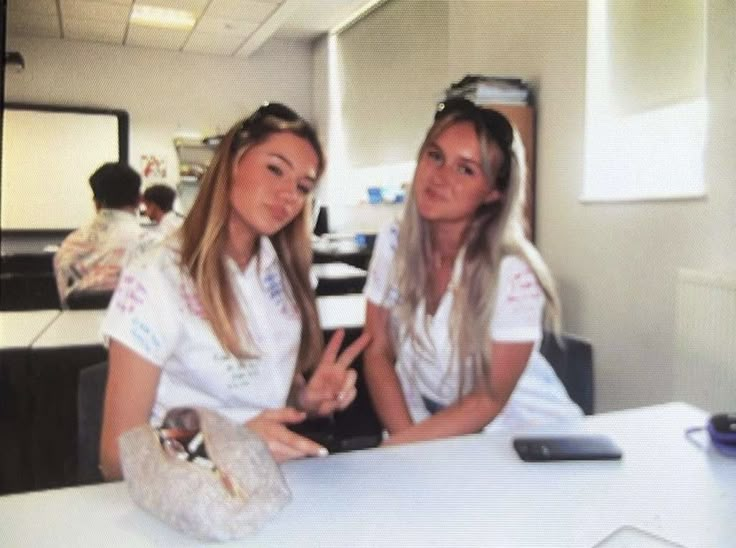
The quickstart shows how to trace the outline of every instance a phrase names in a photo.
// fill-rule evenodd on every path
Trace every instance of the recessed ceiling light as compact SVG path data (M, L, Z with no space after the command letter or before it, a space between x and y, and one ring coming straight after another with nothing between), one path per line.
M193 27L196 21L194 15L189 11L134 4L130 18L130 22L137 25L161 28L178 29L189 29Z

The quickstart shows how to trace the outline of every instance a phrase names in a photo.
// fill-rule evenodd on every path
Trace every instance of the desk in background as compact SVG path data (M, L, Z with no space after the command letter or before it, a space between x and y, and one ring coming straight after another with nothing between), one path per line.
M323 263L313 264L311 268L312 275L316 277L318 281L316 292L317 296L324 296L339 295L355 293L361 293L366 282L367 271L346 263L336 262L338 263Z
M34 401L31 422L34 438L31 448L31 465L36 489L74 485L77 475L76 449L77 443L77 390L79 370L107 359L107 353L99 332L105 310L64 310L34 343L31 348L29 370Z
M486 433L424 443L374 449L286 463L282 468L294 499L259 532L233 545L253 547L343 548L413 546L421 547L555 546L590 548L620 526L631 525L691 548L732 546L736 535L736 462L710 449L702 450L684 439L684 428L705 423L706 413L687 404L675 403L586 417L579 430L608 434L622 447L624 456L621 462L522 463L513 451L510 432ZM4 546L98 545L103 538L127 547L199 545L135 506L122 482L46 492L0 497L0 529Z
M19 236L4 233L2 237L2 253L0 257L0 310L7 311L36 310L61 308L53 270L54 249L48 243L55 240L48 236L30 236L25 239Z
M361 269L367 270L372 253L375 235L361 235L362 237L355 235L326 234L312 241L313 260L313 264L341 262L346 263ZM362 240L359 242L355 239Z
M32 487L32 483L29 464L31 431L28 427L30 422L32 402L29 369L29 349L32 344L59 314L59 310L42 310L40 311L22 311L0 312L0 440L0 493L12 492L26 490Z

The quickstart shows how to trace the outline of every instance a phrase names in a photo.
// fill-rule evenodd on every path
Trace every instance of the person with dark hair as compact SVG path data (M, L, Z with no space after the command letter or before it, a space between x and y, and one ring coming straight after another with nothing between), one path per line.
M165 235L167 235L179 228L183 222L183 218L173 210L173 205L176 198L176 191L170 186L163 184L156 184L149 187L144 191L142 200L145 207L145 213L147 217L156 224L159 231Z
M140 199L141 176L127 165L122 163L105 163L88 178L97 212L93 221L88 225L72 232L62 243L54 258L54 268L60 300L63 306L69 294L74 291L98 291L113 290L117 284L121 269L134 248L148 239L139 224L136 213Z

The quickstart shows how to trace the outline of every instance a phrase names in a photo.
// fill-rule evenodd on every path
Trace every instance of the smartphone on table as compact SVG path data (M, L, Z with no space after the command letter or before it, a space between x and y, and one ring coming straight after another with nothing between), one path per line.
M560 436L540 436L518 437L513 440L513 446L520 458L525 461L532 462L561 461L568 460L618 460L622 458L622 453L619 447L607 436L599 435L564 435Z

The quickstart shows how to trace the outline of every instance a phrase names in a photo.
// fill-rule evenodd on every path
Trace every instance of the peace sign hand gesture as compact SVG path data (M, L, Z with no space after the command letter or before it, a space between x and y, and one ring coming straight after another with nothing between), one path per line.
M370 335L364 333L353 342L338 356L338 351L344 338L344 330L340 329L332 336L323 353L321 361L313 373L309 381L305 382L301 375L296 376L297 399L299 407L308 413L323 416L328 415L337 410L343 410L353 401L356 395L355 385L357 377L357 372L349 366L366 346L370 340Z

